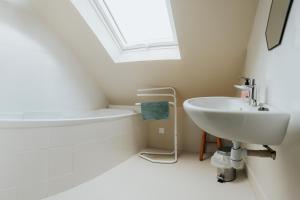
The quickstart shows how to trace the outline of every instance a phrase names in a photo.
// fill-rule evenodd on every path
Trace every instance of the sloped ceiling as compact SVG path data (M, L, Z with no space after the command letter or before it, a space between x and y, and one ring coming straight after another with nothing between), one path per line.
M238 81L243 68L246 52L246 48L251 30L256 10L257 0L171 0L177 33L181 52L182 60L176 61L155 61L114 64L111 59L101 44L69 0L32 0L32 6L41 18L52 27L73 50L83 64L97 80L100 86L112 104L132 104L135 100L136 89L157 86L173 86L178 90L181 101L191 97L201 96L222 95L233 95L236 93L232 85Z

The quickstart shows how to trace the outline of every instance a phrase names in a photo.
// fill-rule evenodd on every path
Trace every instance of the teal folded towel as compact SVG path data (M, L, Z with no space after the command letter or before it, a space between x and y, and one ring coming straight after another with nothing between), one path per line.
M169 115L169 103L166 101L161 101L157 102L147 102L141 103L141 112L144 120L157 120L168 119Z

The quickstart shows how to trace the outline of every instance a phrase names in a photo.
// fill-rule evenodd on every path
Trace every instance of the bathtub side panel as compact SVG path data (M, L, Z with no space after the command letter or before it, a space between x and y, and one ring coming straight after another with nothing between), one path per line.
M0 197L9 195L13 196L16 200L20 199L25 200L40 199L64 191L98 176L132 156L145 147L147 130L146 125L141 119L139 115L126 117L115 120L102 121L94 123L73 126L59 127L50 127L23 129L0 129Z

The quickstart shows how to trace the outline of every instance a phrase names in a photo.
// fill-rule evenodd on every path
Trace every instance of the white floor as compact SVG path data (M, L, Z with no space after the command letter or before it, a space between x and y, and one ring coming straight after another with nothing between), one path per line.
M172 165L154 164L135 156L93 180L83 184L66 192L50 197L44 200L133 200L255 200L254 194L248 181L243 174L238 176L240 177L234 182L221 184L216 182L216 169L210 165L209 160L202 162L198 161L197 155L187 154L181 155L178 163Z

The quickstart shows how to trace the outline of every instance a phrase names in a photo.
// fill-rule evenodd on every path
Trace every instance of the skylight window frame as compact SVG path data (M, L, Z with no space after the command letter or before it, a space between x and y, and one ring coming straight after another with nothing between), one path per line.
M112 13L108 5L105 0L90 0L90 2L97 14L100 15L99 18L103 19L108 29L121 51L126 51L147 50L151 49L170 48L178 48L178 44L176 32L172 11L171 4L170 0L164 0L167 6L169 20L172 31L172 34L174 41L166 42L150 42L132 45L126 45L127 41Z

